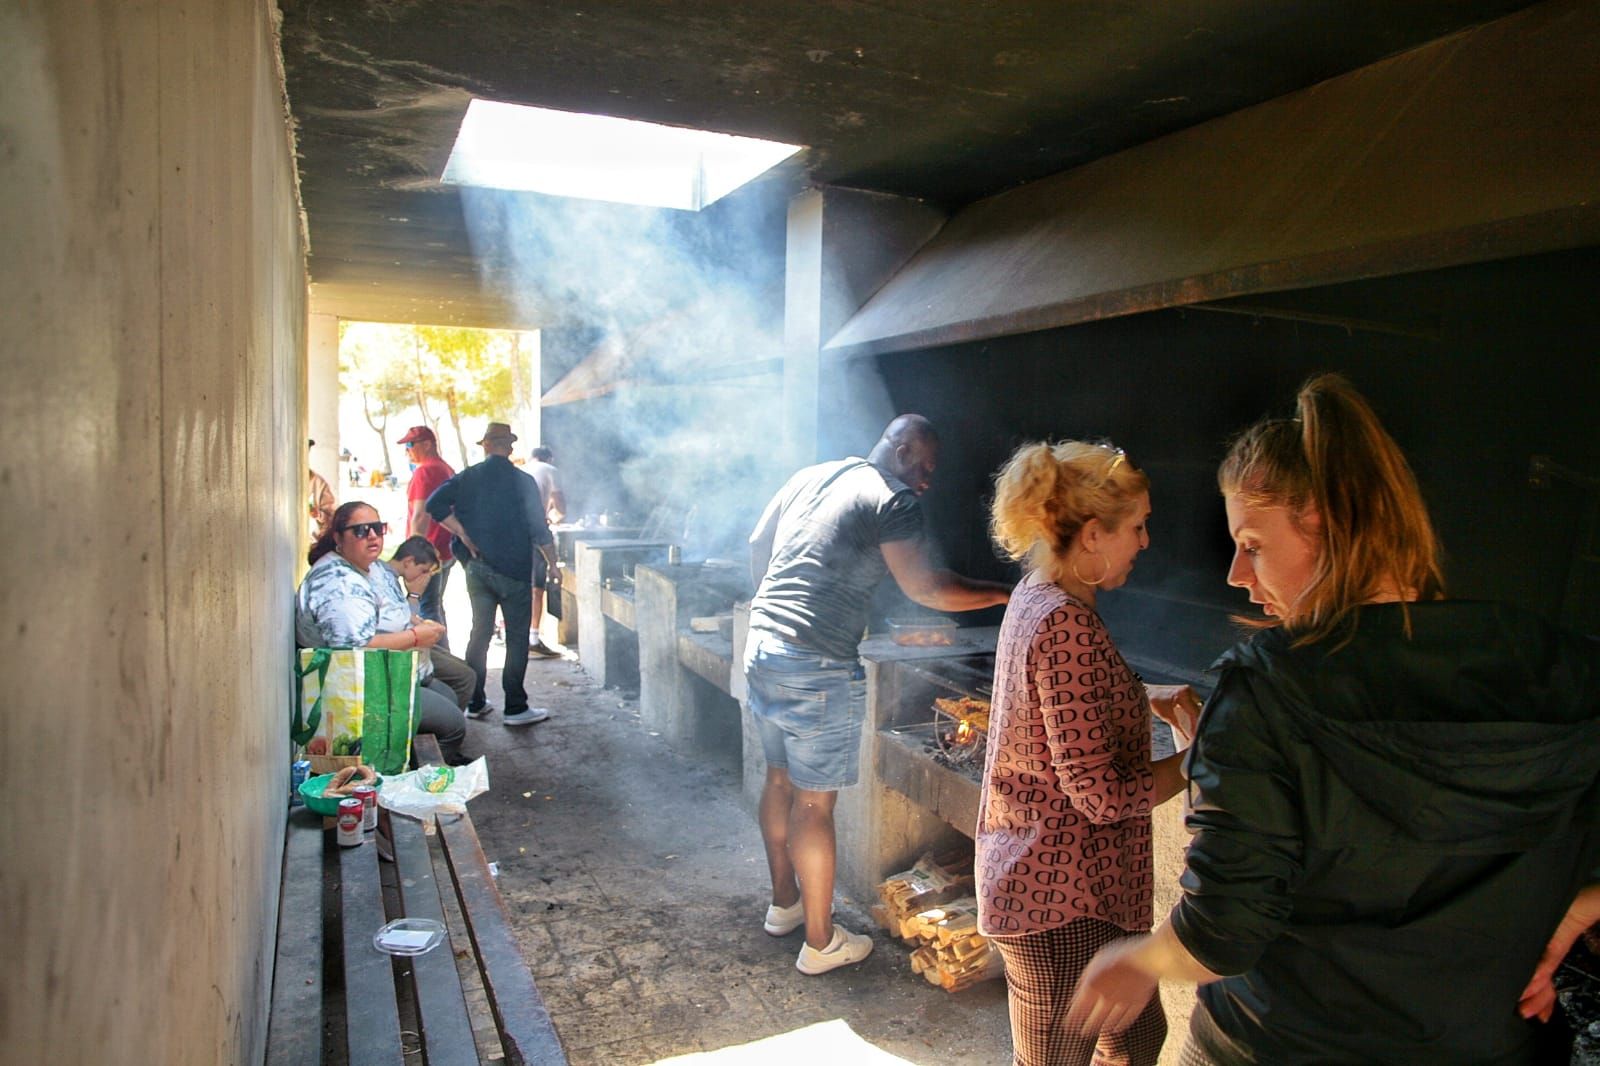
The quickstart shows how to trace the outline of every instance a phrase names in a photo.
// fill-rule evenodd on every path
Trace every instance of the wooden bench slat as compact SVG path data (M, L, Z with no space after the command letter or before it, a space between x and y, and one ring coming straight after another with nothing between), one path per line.
M470 816L438 815L437 824L486 989L489 1003L502 1039L507 1062L513 1066L565 1066L567 1060L547 1010L513 936L508 912L494 883Z
M448 936L442 945L422 955L401 960L410 966L412 988L417 1004L429 1066L477 1066L479 1061L460 977ZM403 912L408 918L431 919L445 924L439 889L422 824L412 818L387 813L394 850Z
M275 964L265 1066L320 1066L322 1059L323 858L324 838L321 817L301 806L292 810L288 816L279 908Z
M376 847L369 837L361 846L339 848L341 916L343 937L348 1059L350 1066L400 1066L403 1062L398 1009L391 957L377 950L371 940L385 921Z

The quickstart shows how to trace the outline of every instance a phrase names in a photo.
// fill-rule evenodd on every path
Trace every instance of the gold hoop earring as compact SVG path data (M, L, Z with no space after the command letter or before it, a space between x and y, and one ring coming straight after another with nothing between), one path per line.
M1082 576L1078 568L1078 560L1076 556L1072 561L1070 568L1075 578L1084 584L1092 587L1100 584L1107 578L1109 571L1109 560L1102 557L1103 570L1100 576L1092 581ZM1087 554L1099 555L1093 551Z

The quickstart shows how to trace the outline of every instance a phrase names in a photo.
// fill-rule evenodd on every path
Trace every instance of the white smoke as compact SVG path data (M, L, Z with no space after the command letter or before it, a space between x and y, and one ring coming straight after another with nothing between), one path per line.
M582 422L590 439L615 442L620 453L609 472L616 484L587 486L591 500L628 500L637 522L654 516L666 534L685 541L688 556L736 553L782 472L775 469L781 412L784 218L789 189L783 180L756 181L699 214L483 189L462 189L462 204L476 255L494 287L513 296L526 318L552 326L582 324L614 357L594 384L612 391L555 410ZM551 439L560 466L572 445Z

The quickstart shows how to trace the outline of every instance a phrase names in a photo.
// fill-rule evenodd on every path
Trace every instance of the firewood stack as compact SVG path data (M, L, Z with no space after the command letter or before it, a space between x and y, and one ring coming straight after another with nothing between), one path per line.
M953 993L1004 973L1001 956L977 930L977 903L973 896L972 855L966 853L949 856L943 861L926 854L910 869L890 876L879 887L882 903L873 910L883 926L912 946L911 967L931 983Z

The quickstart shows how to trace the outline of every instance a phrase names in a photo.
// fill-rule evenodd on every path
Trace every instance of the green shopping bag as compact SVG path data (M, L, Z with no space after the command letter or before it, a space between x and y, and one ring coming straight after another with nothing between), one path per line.
M291 740L303 746L316 774L327 773L362 762L384 775L404 772L409 762L411 741L417 712L416 650L306 648L298 650L296 697L291 724Z

